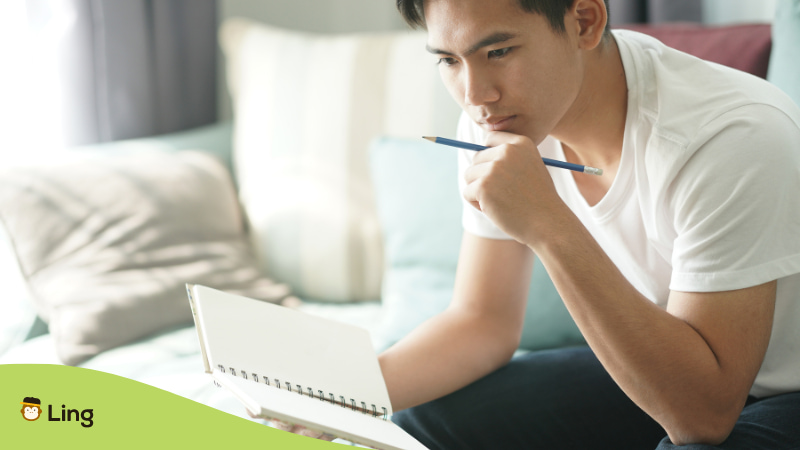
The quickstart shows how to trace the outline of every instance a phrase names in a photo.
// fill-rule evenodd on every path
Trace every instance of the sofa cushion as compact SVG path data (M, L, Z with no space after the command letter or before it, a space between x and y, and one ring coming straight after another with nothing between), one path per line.
M461 215L462 203L458 189L457 176L457 151L452 148L434 144L422 139L383 138L374 142L371 152L371 170L375 186L379 215L385 239L387 267L383 289L384 321L377 331L379 348L386 348L410 332L425 320L442 311L449 305L452 296L462 234ZM568 312L542 264L537 257L532 276L520 349L532 350L582 344L584 339Z
M3 275L3 294L0 300L0 355L2 355L11 348L25 341L32 329L36 319L36 313L32 306L30 296L25 279L20 271L13 246L10 237L0 220L0 271Z
M0 220L5 226L16 252L20 268L28 283L37 312L48 323L61 361L73 365L100 352L179 324L190 323L192 318L184 287L185 283L199 283L265 300L277 301L288 295L288 287L271 282L259 273L247 239L233 184L225 167L214 157L198 152L165 153L156 151L121 154L70 152L62 161L4 170L0 175Z
M779 2L776 7L776 13L773 24L773 47L771 55L767 79L792 97L795 102L800 106L800 0L787 0Z
M240 196L250 222L257 253L269 276L289 284L298 296L327 301L375 300L380 296L383 256L382 242L368 167L368 144L377 135L412 136L455 129L459 110L443 88L431 56L425 52L425 32L364 33L340 35L320 35L284 30L241 19L230 19L222 25L220 37L226 58L227 73L234 111L234 163L240 189Z
M686 23L673 23L660 25L627 25L620 27L637 31L650 35L660 40L666 45L703 59L741 70L766 79L770 55L771 45L771 33L769 24L751 24L716 26L708 26Z

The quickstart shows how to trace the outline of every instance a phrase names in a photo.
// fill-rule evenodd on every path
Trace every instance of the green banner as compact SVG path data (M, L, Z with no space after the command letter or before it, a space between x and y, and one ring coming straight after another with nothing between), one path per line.
M6 448L103 449L143 449L156 448L203 449L333 449L345 446L288 433L226 413L166 391L126 378L102 372L69 366L20 364L16 365L0 365L0 447Z

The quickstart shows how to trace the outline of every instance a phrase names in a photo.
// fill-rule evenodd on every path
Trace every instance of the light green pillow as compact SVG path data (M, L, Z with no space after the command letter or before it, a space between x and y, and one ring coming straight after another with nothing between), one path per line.
M461 218L462 205L457 185L457 154L455 149L431 143L425 140L382 138L374 141L371 150L371 171L385 244L386 266L382 289L385 317L377 337L381 347L386 348L407 334L428 318L445 309L451 300L462 233ZM544 268L537 258L530 288L523 335L520 348L530 350L549 348L585 343L583 338L563 304Z
M800 106L800 0L785 0L778 2L772 30L772 47L767 79L788 94Z

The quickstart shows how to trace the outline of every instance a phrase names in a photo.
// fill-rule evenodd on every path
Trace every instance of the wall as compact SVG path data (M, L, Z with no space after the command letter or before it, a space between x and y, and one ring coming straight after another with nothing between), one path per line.
M762 0L758 1L748 0L703 0L703 12L704 22L708 24L720 25L725 24L759 22L771 22L774 15L775 8L778 0Z

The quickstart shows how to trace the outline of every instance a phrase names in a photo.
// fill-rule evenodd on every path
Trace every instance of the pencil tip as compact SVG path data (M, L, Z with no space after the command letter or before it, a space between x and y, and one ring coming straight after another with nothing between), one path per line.
M428 140L434 143L436 138L434 137L423 136L423 140L424 139Z

